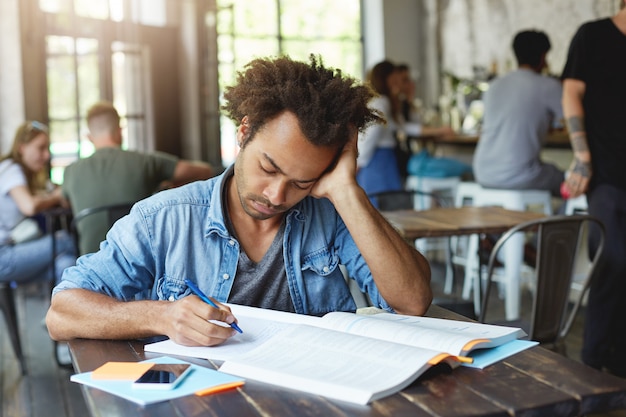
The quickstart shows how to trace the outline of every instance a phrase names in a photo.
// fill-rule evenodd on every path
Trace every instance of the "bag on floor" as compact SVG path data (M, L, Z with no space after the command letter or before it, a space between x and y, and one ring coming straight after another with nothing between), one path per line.
M15 243L22 243L42 236L42 232L37 221L31 218L25 218L20 222L12 229L10 234L11 240Z

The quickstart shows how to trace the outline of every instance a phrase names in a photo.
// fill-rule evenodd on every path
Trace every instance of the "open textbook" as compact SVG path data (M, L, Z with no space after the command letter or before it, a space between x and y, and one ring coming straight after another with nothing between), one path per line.
M145 351L205 358L225 361L220 368L222 372L352 402L363 404L394 393L406 387L431 366L444 362L454 367L467 360L462 358L486 352L487 362L492 363L537 343L517 339L526 335L521 329L462 321L384 313L369 315L335 312L319 317L315 317L235 305L230 306L244 332L215 347L185 347L168 340L147 345ZM494 356L492 350L498 350Z

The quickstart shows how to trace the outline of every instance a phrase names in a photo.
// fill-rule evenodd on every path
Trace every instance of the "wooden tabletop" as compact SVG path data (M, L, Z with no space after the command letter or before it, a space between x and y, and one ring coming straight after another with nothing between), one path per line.
M333 417L360 416L435 416L444 417L477 416L544 416L549 417L578 416L594 412L605 412L626 407L626 380L602 373L539 347L534 347L481 370L463 367L452 370L443 365L426 373L402 392L364 406L351 404L297 391L289 390L250 380L241 388L206 397L189 396L150 405L144 407L94 388L82 387L86 402L93 416L103 417L139 415L149 417L213 415L222 417L263 416L289 417L299 415ZM69 343L76 372L91 371L108 361L139 361L160 355L144 353L142 341L75 340ZM434 305L428 311L429 316L462 320L466 318ZM217 364L202 359L180 358L206 367L217 368Z
M527 221L546 217L541 213L509 210L498 207L479 207L465 206L450 208L435 208L421 211L411 210L405 210L382 212L383 216L407 239L414 239L426 237L437 237L463 235L479 233L501 233L518 224Z

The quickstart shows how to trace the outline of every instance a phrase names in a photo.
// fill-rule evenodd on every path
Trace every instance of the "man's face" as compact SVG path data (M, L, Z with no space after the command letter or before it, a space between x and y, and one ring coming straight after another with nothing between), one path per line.
M245 122L238 129L237 138L242 147L235 164L235 182L239 199L244 210L250 216L259 220L265 220L285 212L308 195L316 182L330 165L336 153L336 148L316 146L308 142L299 127L297 119L291 112L284 112L267 123L245 144L248 128Z

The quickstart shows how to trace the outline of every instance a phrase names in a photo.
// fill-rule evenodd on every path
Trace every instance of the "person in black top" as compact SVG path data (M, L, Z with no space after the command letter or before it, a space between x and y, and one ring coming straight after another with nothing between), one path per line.
M579 28L572 41L562 76L564 81L563 106L574 154L566 187L572 198L586 193L590 214L598 218L603 222L607 232L604 253L604 261L591 285L586 313L582 354L583 362L593 367L606 370L619 376L626 377L626 247L626 125L623 120L626 103L626 10L623 0L621 10L613 17L585 23ZM589 242L591 251L597 249L598 239L597 232L591 229Z

